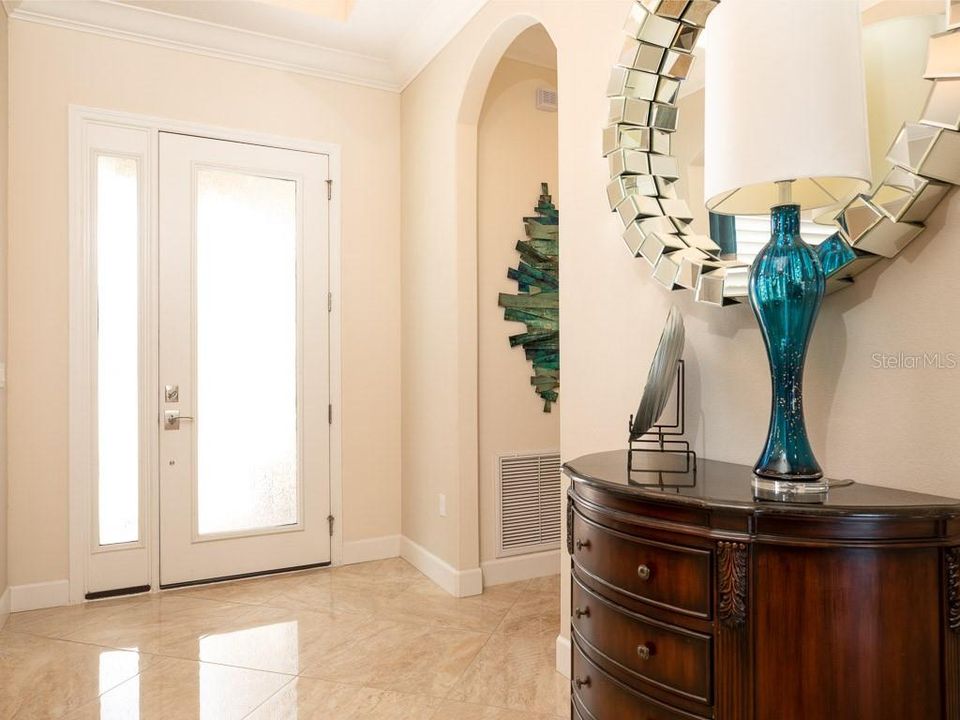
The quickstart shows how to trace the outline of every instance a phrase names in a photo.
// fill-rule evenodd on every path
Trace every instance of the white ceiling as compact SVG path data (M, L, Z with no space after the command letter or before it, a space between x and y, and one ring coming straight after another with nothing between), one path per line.
M3 0L10 17L173 46L179 48L392 90L401 90L463 27L488 0Z

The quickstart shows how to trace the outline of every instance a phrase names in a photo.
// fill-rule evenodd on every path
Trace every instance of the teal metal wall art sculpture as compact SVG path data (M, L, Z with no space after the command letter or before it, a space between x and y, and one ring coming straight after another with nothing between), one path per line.
M552 403L557 402L559 387L559 299L558 244L559 222L558 210L552 202L547 183L542 183L539 201L535 208L536 216L523 218L527 239L518 241L516 248L521 257L517 267L509 269L507 275L518 283L518 294L499 293L499 305L504 308L504 320L526 323L526 332L509 337L510 347L522 345L527 359L532 363L534 371L531 381L535 391L544 401L543 412L551 412Z

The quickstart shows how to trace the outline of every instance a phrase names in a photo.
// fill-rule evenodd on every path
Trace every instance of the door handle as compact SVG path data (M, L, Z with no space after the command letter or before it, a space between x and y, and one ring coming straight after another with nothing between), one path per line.
M185 420L194 421L193 417L181 415L179 410L166 410L163 414L163 424L165 430L178 430L180 426L180 421Z

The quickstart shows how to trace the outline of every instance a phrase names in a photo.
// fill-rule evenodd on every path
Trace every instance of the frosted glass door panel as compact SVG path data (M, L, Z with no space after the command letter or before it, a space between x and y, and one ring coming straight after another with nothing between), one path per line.
M328 267L329 165L326 155L160 132L159 295L159 380L164 421L160 434L160 587L330 562L330 464Z
M139 244L139 213L138 162L132 158L102 155L96 161L96 220L95 227L97 294L97 496L99 542L101 546L139 541L139 495L140 475L138 310Z
M299 519L297 389L297 189L294 181L224 171L200 170L197 174L196 218L197 510L199 534L236 532L296 524Z

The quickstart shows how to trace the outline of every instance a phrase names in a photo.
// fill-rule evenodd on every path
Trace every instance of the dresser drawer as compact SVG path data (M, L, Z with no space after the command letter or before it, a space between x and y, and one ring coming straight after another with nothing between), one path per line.
M574 513L573 528L573 556L576 563L597 580L641 601L701 618L709 618L711 614L711 555L710 551L643 540L597 525Z
M707 704L712 701L712 652L710 636L667 625L629 612L600 597L583 586L574 578L572 585L572 625L585 642L629 672L650 683Z
M702 718L674 709L634 692L601 670L586 657L575 643L573 643L573 684L574 708L582 707L586 712L579 713L582 717L600 720L702 720Z

